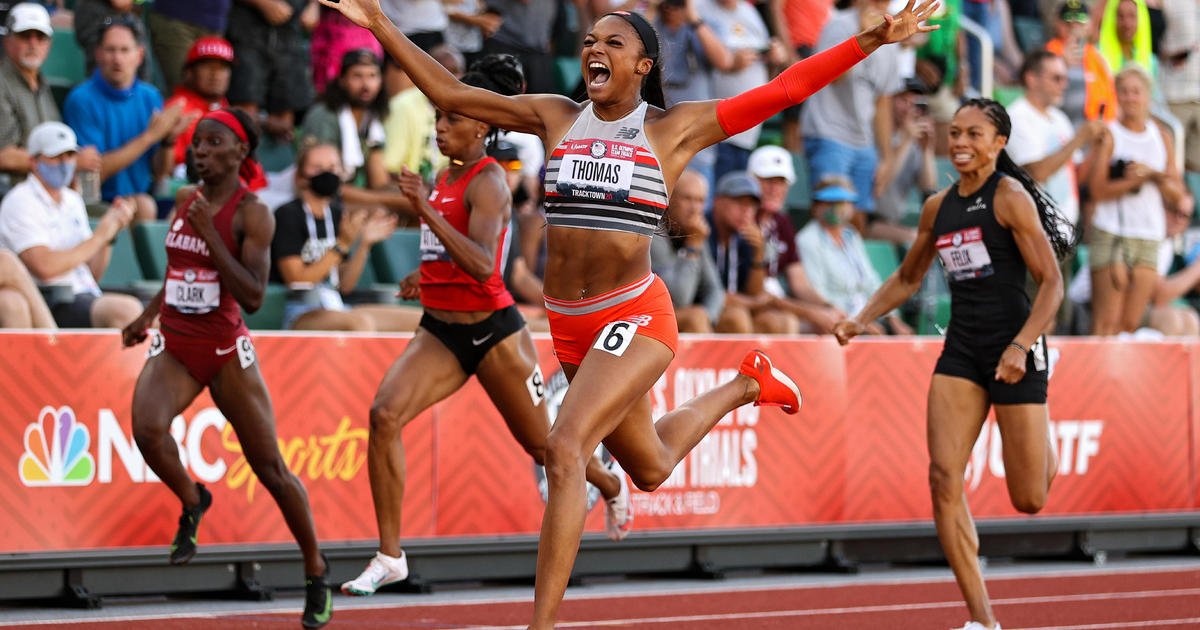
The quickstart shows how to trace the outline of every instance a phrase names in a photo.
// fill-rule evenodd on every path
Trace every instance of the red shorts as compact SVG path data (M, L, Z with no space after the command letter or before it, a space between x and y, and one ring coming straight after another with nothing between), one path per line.
M660 341L674 353L678 344L678 329L672 300L664 282L652 273L641 280L588 299L576 301L566 301L544 296L555 353L561 363L579 365L590 348L594 347L620 356L632 340L633 335L641 335Z
M168 332L151 331L150 346L147 351L147 359L165 351L182 364L193 378L203 386L208 386L225 364L236 358L244 370L256 362L256 354L247 329L235 330L235 336L223 342L201 337L190 337Z

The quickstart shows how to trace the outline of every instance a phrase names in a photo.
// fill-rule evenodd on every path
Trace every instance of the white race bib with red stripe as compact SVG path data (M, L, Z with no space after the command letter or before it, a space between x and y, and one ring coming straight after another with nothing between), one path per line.
M560 162L557 182L559 194L572 194L578 197L624 202L628 200L638 148L628 144L598 139L569 141Z
M952 281L959 281L989 276L993 274L992 260L983 239L981 227L974 227L945 234L937 239L936 244L938 253L943 265Z
M165 285L164 299L166 303L182 313L195 314L207 313L220 307L221 289L218 271L211 269L183 269L168 267Z

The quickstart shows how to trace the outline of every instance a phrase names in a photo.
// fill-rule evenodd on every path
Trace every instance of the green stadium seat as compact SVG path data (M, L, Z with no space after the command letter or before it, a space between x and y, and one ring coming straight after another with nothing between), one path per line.
M416 229L402 229L396 231L391 237L375 246L372 251L372 262L379 282L395 285L420 266L420 231Z
M957 180L959 176L952 163L948 157L935 157L937 175L936 176L935 188L941 190Z
M1072 273L1077 275L1082 270L1086 271L1088 269L1089 261L1089 253L1087 244L1082 244L1076 245L1075 254L1072 260Z
M900 266L900 260L895 246L892 242L877 240L865 240L864 244L869 260L881 279L885 280Z
M248 328L252 330L278 330L283 328L284 311L288 290L284 285L271 283L267 285L262 305L259 310L252 314L247 313L243 308L243 317Z
M140 222L133 227L133 239L136 252L145 279L163 280L167 259L165 248L165 240L169 230L169 224L165 221Z
M1006 107L1025 94L1023 88L1016 86L996 85L993 89L993 98Z
M555 80L560 94L570 94L575 88L582 76L580 59L576 56L570 57L555 57Z
M940 295L937 299L933 317L923 316L919 318L917 329L917 333L921 335L942 335L950 320L950 307L951 299L949 295Z
M1193 225L1200 225L1200 209L1200 172L1189 171L1185 173L1185 183L1192 194L1195 202L1195 213L1193 216Z
M135 251L133 241L129 230L120 230L117 235L113 245L110 260L103 277L99 279L100 286L105 289L128 291L145 279ZM99 223L99 219L93 218L88 221L93 231Z
M375 285L380 283L375 269L371 259L374 257L374 247L370 253L369 251L367 260L364 264L363 269L359 277L355 290L370 290Z
M52 38L51 48L46 60L40 69L51 85L61 85L70 88L82 82L86 77L85 68L86 64L84 54L75 38L73 30L64 30L56 29Z
M811 208L812 194L812 184L806 159L804 153L792 153L793 164L796 175L796 179L790 188L784 205L795 215L796 211L806 211ZM801 224L797 222L795 227L799 228Z

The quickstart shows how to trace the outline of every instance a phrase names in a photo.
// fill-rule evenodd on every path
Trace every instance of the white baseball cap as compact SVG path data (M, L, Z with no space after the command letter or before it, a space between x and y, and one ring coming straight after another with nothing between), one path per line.
M27 145L27 149L30 155L37 156L55 157L70 151L78 151L77 137L74 131L68 126L60 122L48 121L38 125L31 131Z
M5 26L1 34L19 33L31 30L37 30L49 37L54 36L49 14L44 6L29 2L25 2L13 6L9 12Z
M782 147L774 145L767 145L758 148L749 155L747 166L747 171L756 176L763 179L778 177L783 177L790 186L795 181L796 177L791 154Z

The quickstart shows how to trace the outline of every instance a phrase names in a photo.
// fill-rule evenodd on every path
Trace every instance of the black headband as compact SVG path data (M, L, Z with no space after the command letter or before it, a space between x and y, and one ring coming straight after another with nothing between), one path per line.
M639 13L626 11L615 11L606 14L606 16L616 16L622 18L636 30L641 40L646 51L646 56L657 63L659 54L659 42L655 31L651 24Z

